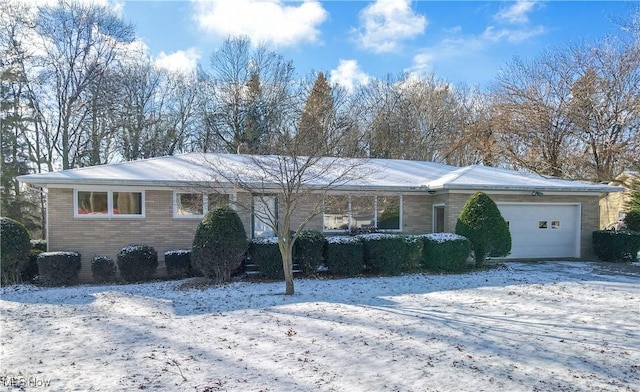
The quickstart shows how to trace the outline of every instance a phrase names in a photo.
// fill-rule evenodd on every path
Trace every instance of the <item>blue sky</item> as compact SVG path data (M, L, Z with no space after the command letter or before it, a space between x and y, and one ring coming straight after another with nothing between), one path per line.
M376 77L405 72L431 72L453 83L487 87L505 62L515 56L534 58L546 48L561 47L571 42L592 41L620 31L617 21L624 20L639 3L620 1L422 1L396 0L355 1L184 0L180 1L125 1L120 4L123 17L136 25L137 34L160 64L170 68L188 68L198 63L208 69L211 55L228 35L245 34L255 43L263 43L293 62L298 74L307 75L314 71L326 71L333 81L349 88Z

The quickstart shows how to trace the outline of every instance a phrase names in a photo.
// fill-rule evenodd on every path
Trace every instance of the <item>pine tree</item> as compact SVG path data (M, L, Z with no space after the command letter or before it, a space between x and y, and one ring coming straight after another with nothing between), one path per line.
M301 146L300 150L301 155L316 155L315 151L326 151L330 140L332 138L331 131L332 128L331 123L334 113L334 102L332 94L332 89L324 73L320 72L317 77L305 104L301 117L296 138L297 143Z

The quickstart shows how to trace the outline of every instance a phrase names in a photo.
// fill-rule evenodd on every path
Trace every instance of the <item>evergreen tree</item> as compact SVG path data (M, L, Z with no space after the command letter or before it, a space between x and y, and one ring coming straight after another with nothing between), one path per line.
M502 216L498 208L492 199L486 194L482 192L476 192L466 203L456 224L456 233L466 237L471 241L472 247L475 253L476 265L481 267L486 257L503 257L509 254L511 250L511 237L508 225Z
M296 137L296 141L301 148L299 151L301 155L314 155L314 151L325 151L329 140L332 138L331 132L334 113L334 102L332 94L332 89L324 73L320 72L316 79L303 109Z

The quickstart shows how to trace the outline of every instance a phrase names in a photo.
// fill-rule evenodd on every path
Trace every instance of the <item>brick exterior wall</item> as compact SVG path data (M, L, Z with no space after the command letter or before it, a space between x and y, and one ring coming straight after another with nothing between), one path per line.
M164 251L190 248L196 230L201 219L173 218L173 190L145 190L145 218L116 218L108 219L74 218L74 189L49 189L49 231L48 235L50 251L78 251L82 256L82 267L80 275L82 281L92 281L90 265L91 259L96 255L103 255L115 258L121 248L130 244L144 244L152 246L158 251L160 266L158 274L163 274ZM434 195L422 194L408 194L403 196L402 217L403 233L416 234L432 232L432 216L434 204L445 204L445 231L453 233L458 216L470 194L447 193ZM501 195L491 194L495 202L515 202L578 203L582 205L581 258L592 258L591 233L600 226L599 196L554 196L534 197L526 195ZM293 230L308 215L316 199L311 200L300 206L292 220ZM250 212L239 209L239 214L250 238L252 229ZM306 228L321 231L323 226L321 213L310 221ZM240 194L238 201L245 204L249 195Z

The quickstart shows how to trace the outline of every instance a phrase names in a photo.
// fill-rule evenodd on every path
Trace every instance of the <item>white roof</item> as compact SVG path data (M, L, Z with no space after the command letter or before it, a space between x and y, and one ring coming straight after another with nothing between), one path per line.
M350 179L337 183L335 187L345 189L416 190L507 190L585 192L611 192L622 191L619 187L553 178L510 170L476 165L458 167L431 162L383 159L323 158L315 165L316 170L308 171L306 185L323 187L330 183L333 176L338 176L348 167L352 168ZM215 182L228 186L232 185L231 176L246 181L259 181L265 184L274 183L266 171L257 169L258 165L267 168L275 168L284 157L228 154L213 154L189 153L127 162L66 170L56 172L18 176L19 180L25 183L51 188L74 186L108 185L117 186L151 186L182 187L199 183ZM233 174L221 176L222 171Z

